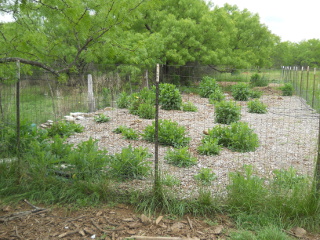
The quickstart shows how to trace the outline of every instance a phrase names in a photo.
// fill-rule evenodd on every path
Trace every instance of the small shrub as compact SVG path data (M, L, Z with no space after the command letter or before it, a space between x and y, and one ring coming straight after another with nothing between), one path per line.
M65 121L58 121L60 122L53 123L53 125L49 128L48 129L48 136L51 137L58 135L62 137L68 137L75 133L78 133L83 132L84 128L84 127L79 124L74 123Z
M227 101L223 101L219 103L216 103L215 108L215 120L217 123L226 124L230 124L239 120L240 120L241 116L241 107L236 105L236 103L234 102Z
M209 98L210 95L215 92L218 87L219 89L219 86L215 79L214 79L210 77L207 76L203 77L199 85L199 90L200 88L199 95L202 97Z
M232 87L232 96L233 96L235 100L240 101L247 101L249 99L250 95L250 90L248 84L244 83L238 83Z
M258 135L255 133L250 128L247 123L243 122L234 122L236 123L232 123L230 129L230 133L226 135L229 136L229 142L227 147L230 149L234 151L241 152L246 152L255 151L258 146L259 146L259 142Z
M127 93L125 92L121 92L123 93L120 93L118 98L116 102L117 103L117 107L122 108L128 108L130 104L129 97Z
M294 88L292 84L290 83L285 83L283 87L280 88L282 92L282 95L285 96L292 96L293 94Z
M194 178L202 184L205 185L211 185L209 184L217 178L215 173L213 173L211 169L207 168L202 168L197 175L194 176Z
M137 115L142 118L145 119L151 119L155 118L155 110L156 112L155 106L149 103L144 103L140 104L137 111Z
M220 88L217 88L214 92L209 95L209 103L213 104L217 102L221 102L221 101L225 100L225 96L223 92Z
M151 162L145 160L151 156L146 148L133 148L130 144L129 147L122 149L121 153L117 153L111 157L110 168L110 172L112 176L120 180L131 179L139 178L147 176L151 170L151 165L150 167Z
M268 80L265 76L262 76L257 73L252 75L251 74L250 81L251 86L256 87L261 87L268 86L269 81Z
M198 110L196 106L191 102L189 101L190 102L182 103L182 110L185 111L192 112L196 112Z
M99 115L94 117L95 122L99 123L103 123L108 122L110 121L110 117L107 116L103 114L99 114Z
M186 136L186 130L184 126L179 126L178 123L170 120L164 119L160 119L159 122L158 139L160 144L165 145L172 146L177 148L187 146L191 138L187 137ZM143 134L142 135L144 139L150 142L154 142L155 130L155 122L153 122L152 125L147 126L144 130Z
M129 96L129 101L130 103L128 108L130 113L136 115L138 115L138 109L140 105L140 104L144 103L144 100L141 98L140 97L138 93L134 93Z
M111 93L110 89L106 88L102 88L102 100L104 107L108 107L110 106L111 98Z
M218 140L218 144L228 148L228 149L239 152L245 152L254 151L259 145L258 135L254 133L252 129L250 129L247 123L241 122L235 122L228 126L217 126L207 132L209 135L205 137L203 141L206 141L211 138Z
M253 98L260 98L262 96L263 92L261 91L254 90L250 90L250 97Z
M165 157L164 158L171 164L180 167L189 167L196 164L197 163L197 159L196 158L191 156L190 152L188 151L188 147L183 147L183 148L171 150L169 149L166 153Z
M267 106L260 101L258 100L252 100L247 103L249 113L254 113L263 114L267 112Z
M112 132L119 134L121 133L122 135L125 139L134 140L138 140L139 136L139 133L133 129L122 125L118 127Z
M174 84L162 83L159 87L160 91L159 98L159 104L160 104L162 109L169 110L180 110L182 102L181 94Z
M202 139L202 141L201 145L197 148L199 154L204 155L218 155L220 153L221 147L218 143L218 139L214 139L209 137L206 137Z

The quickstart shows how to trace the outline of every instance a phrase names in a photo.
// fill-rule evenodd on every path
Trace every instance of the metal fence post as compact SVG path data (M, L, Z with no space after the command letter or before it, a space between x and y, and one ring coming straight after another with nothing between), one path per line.
M17 155L18 161L19 171L20 173L21 162L21 158L20 151L21 153L20 144L20 80L21 76L20 71L20 62L18 59L16 63L17 69L17 74L16 93L16 131L17 149Z

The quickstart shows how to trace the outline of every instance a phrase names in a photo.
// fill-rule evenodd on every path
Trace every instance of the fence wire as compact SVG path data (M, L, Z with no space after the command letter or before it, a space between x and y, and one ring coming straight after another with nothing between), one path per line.
M173 147L160 145L159 150L159 162L162 184L182 198L195 197L204 186L198 179L208 168L214 176L205 187L214 194L224 193L229 182L229 173L239 171L246 165L252 165L260 177L271 177L274 170L293 168L297 170L299 174L313 176L318 149L319 115L317 109L313 108L308 99L302 98L307 91L299 87L298 95L290 96L282 96L278 86L284 81L292 81L288 78L284 79L282 70L260 71L269 81L269 86L258 88L265 93L260 99L267 107L267 114L249 113L246 101L237 101L237 105L241 106L241 122L246 122L253 131L258 135L259 146L255 151L245 152L237 152L224 147L218 155L207 156L199 154L198 148L206 134L209 130L219 125L215 120L215 106L209 102L209 98L204 98L195 93L202 77L207 75L218 79L225 92L226 100L233 101L230 87L239 81L249 81L252 74L257 71L240 70L235 74L219 73L208 67L199 67L163 66L161 70L160 83L166 82L173 83L180 87L183 103L191 103L197 108L195 112L159 109L159 118L173 121L184 127L189 138L188 151L196 160L195 164L187 167L181 167L171 164L166 157L169 151L173 151ZM134 149L145 150L153 155L145 160L154 163L155 144L144 140L142 136L146 128L151 125L154 119L144 119L134 114L127 108L119 108L118 100L121 93L126 91L128 95L141 91L144 87L153 88L155 77L155 70L139 71L131 67L130 71L118 70L112 67L97 71L91 71L81 75L71 75L68 82L60 82L48 73L38 72L32 76L22 76L20 94L21 122L35 125L39 128L48 128L44 124L50 120L57 122L69 116L76 123L84 127L84 131L70 136L65 142L76 146L91 139L97 140L98 148L104 150L115 159L121 152L123 157L130 157ZM15 126L16 112L16 84L0 83L0 92L1 128L9 126ZM114 181L113 186L118 189L129 189L144 190L152 187L154 183L154 174L151 170L151 175L145 175L123 181ZM89 113L87 74L92 74L95 105L96 110ZM122 126L131 129L138 134L136 139L117 133L116 129ZM98 123L97 119L102 114L108 117L109 121ZM120 167L119 172L128 167L128 163ZM59 167L59 171L63 171L67 164ZM2 130L2 140L6 138ZM122 151L128 149L129 154Z

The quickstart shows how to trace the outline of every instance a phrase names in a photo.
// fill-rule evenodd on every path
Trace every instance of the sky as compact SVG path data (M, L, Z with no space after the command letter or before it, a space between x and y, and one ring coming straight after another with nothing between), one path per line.
M300 42L304 40L314 39L312 38L320 39L320 0L305 0L301 1L287 0L211 0L212 3L216 6L222 7L226 3L238 6L240 10L247 9L251 12L259 14L261 23L265 24L272 33L280 37L282 41ZM4 17L0 15L0 22ZM205 0L205 1L209 2L210 0Z
M285 0L210 0L216 6L222 7L225 3L238 6L240 10L247 9L251 12L259 14L261 23L265 24L272 33L280 37L282 41L300 42L304 40L315 39L313 38L320 39L320 0L305 0L301 1Z

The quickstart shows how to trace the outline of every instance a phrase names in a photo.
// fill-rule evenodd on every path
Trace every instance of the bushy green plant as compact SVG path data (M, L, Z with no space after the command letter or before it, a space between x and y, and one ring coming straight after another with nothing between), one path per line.
M100 114L96 116L94 116L94 118L95 122L99 123L103 123L108 122L110 121L110 117L104 114Z
M79 124L74 123L72 122L64 121L54 122L53 125L47 130L48 132L48 136L52 137L56 135L58 135L62 137L68 137L75 133L79 133L83 132L84 128L84 127Z
M72 166L70 166L71 170L71 174L73 178L82 179L82 180L90 178L96 178L102 174L102 168L106 166L109 159L108 155L106 150L99 150L98 145L98 141L91 138L87 141L81 142L73 151L69 153L68 157L64 159Z
M172 149L170 149L166 152L165 159L170 164L180 167L189 167L196 164L197 163L197 159L194 157L192 157L188 149L188 147L184 147L182 148L170 150Z
M253 132L253 130L249 128L248 124L244 122L235 122L228 126L217 126L213 128L208 131L209 136L205 136L203 141L208 141L208 139L217 139L219 145L226 147L231 150L240 152L244 152L255 151L259 144L259 140L257 134Z
M106 88L102 88L103 106L104 105L103 107L107 107L110 106L111 98L111 93L110 89Z
M282 95L285 96L292 96L294 91L294 88L292 84L290 83L285 83L283 87L280 88L282 92Z
M250 84L254 87L261 87L268 86L269 81L268 80L265 76L261 76L261 75L257 73L252 75L251 74L250 80Z
M128 108L130 104L129 98L130 99L127 93L125 92L121 92L119 95L119 96L116 102L117 103L117 107L122 108Z
M214 92L209 95L209 103L214 104L217 102L221 102L221 101L225 100L225 96L223 92L220 88L217 88Z
M113 132L118 134L122 134L122 135L125 139L134 140L138 140L139 136L139 133L133 129L126 126L120 125L122 126L120 126L113 130Z
M196 112L198 109L197 108L192 102L188 101L189 102L182 103L182 109L183 111Z
M260 98L262 96L263 92L262 91L254 90L251 89L250 92L250 97L253 98Z
M208 137L204 137L201 142L201 145L198 146L198 153L202 155L217 155L219 154L221 150L221 146L218 143L218 139L216 139Z
M155 106L149 103L144 103L140 104L137 111L137 115L142 118L145 119L151 119L155 118L155 110L156 112Z
M187 146L191 138L187 137L186 136L186 130L184 126L179 126L177 122L165 119L160 119L159 121L158 140L160 144L165 145L172 146L177 148ZM155 132L155 122L152 122L152 125L147 126L144 130L142 137L146 140L150 142L154 142Z
M216 103L215 106L215 122L223 124L230 124L239 120L240 120L241 116L241 107L236 104L235 102L227 101L221 101L223 102Z
M181 95L179 91L174 84L162 83L159 85L160 92L159 97L159 104L160 104L162 109L169 110L180 110L182 103L182 99Z
M244 83L239 83L233 86L232 87L232 96L233 96L235 100L240 101L247 101L249 99L250 95L250 90L248 84Z
M259 146L259 142L258 135L249 127L247 123L243 122L236 122L231 124L230 129L230 133L225 135L229 136L229 142L227 146L226 147L234 151L243 152L255 151L258 146Z
M263 114L267 112L267 106L265 104L258 100L252 100L247 103L249 113L254 113Z
M205 185L210 185L212 181L213 181L217 178L216 175L211 169L207 168L201 168L198 174L193 177L202 184Z
M110 167L110 172L112 176L118 179L123 180L128 179L132 179L144 177L150 174L151 170L151 165L150 167L151 162L145 160L152 156L148 151L148 149L140 147L138 148L133 148L130 144L127 148L123 148L121 152L111 156Z
M214 94L219 87L219 86L215 79L214 79L210 77L206 76L204 77L203 77L199 84L199 95L202 97L209 98L209 97L213 92Z

